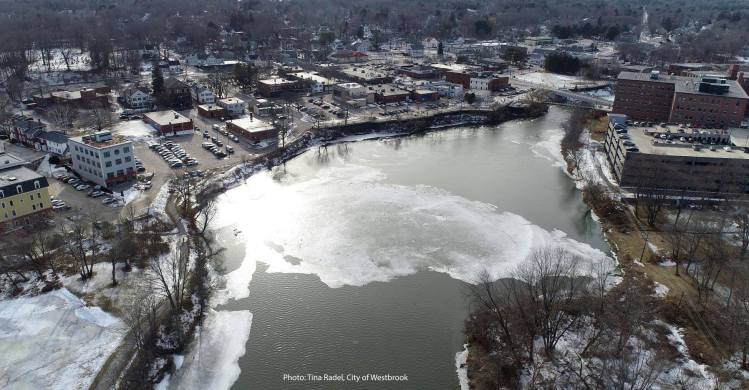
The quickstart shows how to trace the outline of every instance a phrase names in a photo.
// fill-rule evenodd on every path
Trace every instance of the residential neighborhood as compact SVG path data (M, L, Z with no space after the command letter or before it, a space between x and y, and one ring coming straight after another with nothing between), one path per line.
M9 389L309 389L749 389L749 63L749 16L744 3L704 0L523 2L446 0L437 2L270 0L238 1L3 1L0 48L0 352L0 385Z

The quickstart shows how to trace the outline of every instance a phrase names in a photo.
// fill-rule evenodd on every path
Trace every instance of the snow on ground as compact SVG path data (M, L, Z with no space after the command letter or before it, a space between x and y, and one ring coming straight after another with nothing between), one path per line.
M569 76L551 73L539 72L530 72L532 73L518 74L514 76L514 77L520 80L536 84L541 84L559 89L564 88L571 88L577 85L586 85L590 83L581 79L581 78L574 76Z
M679 352L682 356L674 362L675 366L660 376L666 376L666 383L673 379L670 383L676 383L683 376L685 371L692 373L690 384L694 389L712 389L716 388L716 378L708 369L707 365L698 363L689 357L689 352L681 330L676 326L659 321L658 322L668 330L667 337L670 342Z
M156 135L156 130L152 127L141 120L132 120L130 121L126 121L120 122L110 128L113 134L117 134L135 142L138 142L153 139Z
M196 338L191 344L188 352L183 360L182 367L177 374L169 378L168 388L175 389L209 389L220 390L229 389L239 376L240 372L238 361L245 353L245 346L249 337L252 319L252 314L248 311L216 311L210 310L202 327L196 334Z
M655 296L661 298L665 298L667 295L669 291L668 287L658 282L654 281L655 287Z
M0 387L6 388L51 389L87 389L103 363L119 344L124 331L124 325L120 320L96 307L89 307L66 288L31 297L0 300L0 350L2 354L0 361Z
M159 190L157 194L153 199L149 207L149 214L163 221L170 221L166 213L166 208L170 194L169 193L169 183L165 183Z
M664 260L659 262L658 261L657 265L663 267L675 267L676 265L676 263L674 261L670 260Z
M599 89L588 91L583 92L584 94L595 97L612 102L615 100L615 96L613 92L610 88L601 88L603 89Z
M455 359L456 369L459 382L461 390L469 390L469 385L467 372L467 368L466 364L468 355L468 344L464 344L464 349L456 354Z

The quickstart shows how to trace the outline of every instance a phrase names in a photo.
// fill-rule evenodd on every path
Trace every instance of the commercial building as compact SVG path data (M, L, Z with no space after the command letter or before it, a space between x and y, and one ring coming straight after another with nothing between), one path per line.
M381 85L367 86L367 100L375 102L379 104L383 104L403 102L411 98L411 92L399 88L391 84L385 84Z
M209 118L222 118L227 114L223 108L216 105L208 104L204 105L199 105L197 109L199 115Z
M718 129L694 128L683 125L656 125L648 126L646 122L618 121L612 119L612 115L609 122L609 127L605 138L604 149L616 179L622 187L649 188L668 190L694 196L700 196L718 193L725 194L749 194L749 149L747 149L747 129Z
M107 188L114 184L124 182L135 177L136 173L132 142L120 137L113 137L109 131L101 131L91 135L69 138L69 148L74 171L84 179Z
M351 107L360 107L366 104L367 90L365 87L358 83L351 82L349 83L345 83L337 84L332 87L332 98L338 103Z
M343 69L341 71L345 78L351 81L364 84L381 84L393 82L393 77L385 72L372 67L362 66L360 67L351 67Z
M269 123L251 116L232 120L226 122L226 129L238 136L244 137L249 140L256 141L278 137L278 129Z
M259 80L257 83L257 88L259 93L263 96L267 98L271 97L275 97L279 95L284 92L292 90L298 88L298 84L297 81L279 77L269 78L270 79Z
M244 114L246 109L246 105L244 101L240 99L236 98L227 98L218 100L217 105L224 109L227 115L233 117L238 117Z
M51 207L47 179L34 171L14 163L15 164L1 164L6 166L0 166L0 233L6 233L20 227L42 221L43 217L48 217L51 213ZM0 162L17 161L18 159L0 151Z
M297 72L288 74L288 78L289 77L293 78L299 82L299 84L307 86L309 92L315 94L324 92L328 90L335 84L334 80L321 76L316 72Z
M658 122L678 122L710 127L726 127L739 126L744 118L749 97L736 81L717 76L689 77L669 75L662 75L656 71L648 73L621 72L615 87L615 99L612 112L626 115L631 119Z
M143 121L156 129L162 136L172 136L190 134L193 130L193 123L192 119L186 117L175 111L169 110L165 111L161 111L148 113L143 116Z

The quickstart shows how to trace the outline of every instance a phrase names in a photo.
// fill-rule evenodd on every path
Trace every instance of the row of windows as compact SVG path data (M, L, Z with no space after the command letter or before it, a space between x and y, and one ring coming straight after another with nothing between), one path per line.
M21 185L17 185L16 188L16 194L21 194L23 191L23 186ZM35 189L40 189L41 187L41 183L37 180L35 180L33 184ZM5 196L5 194L3 190L0 190L0 198L4 198Z
M6 203L4 202L0 202L0 207L4 209L5 207L6 209ZM13 199L12 201L11 199L8 203L10 207L13 207L14 205ZM34 197L32 193L30 196L30 200L33 202L34 201ZM37 193L37 199L41 199L41 193ZM20 200L23 204L23 199L21 199Z
M38 206L35 204L32 205L32 210L35 211L38 209L41 210L44 208L43 203L39 203ZM16 217L17 215L16 210L11 210L11 215L12 217ZM4 213L4 218L8 220L9 216L7 212Z

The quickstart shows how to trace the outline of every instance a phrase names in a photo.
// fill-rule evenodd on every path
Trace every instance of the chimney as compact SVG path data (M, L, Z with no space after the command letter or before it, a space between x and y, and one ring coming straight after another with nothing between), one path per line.
M737 78L739 69L737 64L730 64L728 70L728 79L732 80L736 80Z

